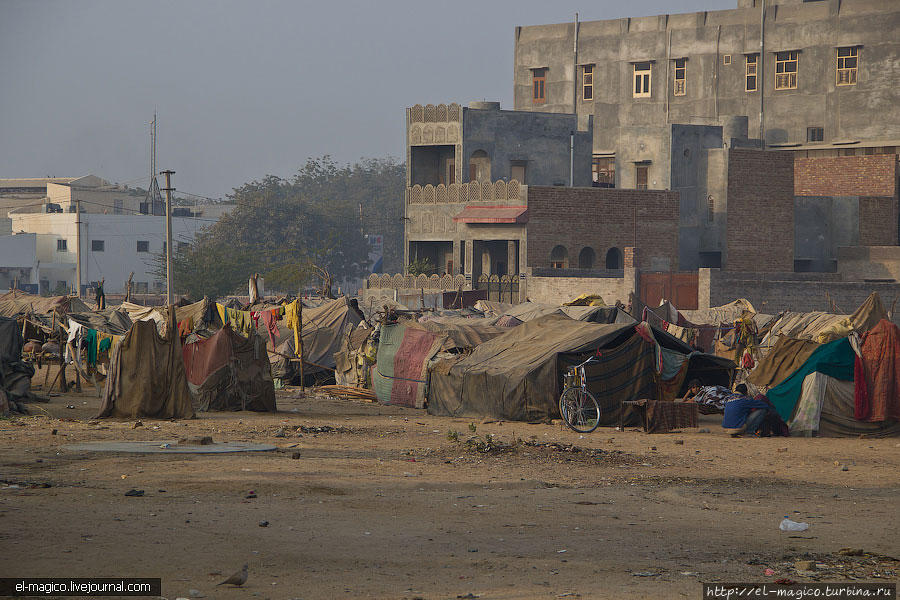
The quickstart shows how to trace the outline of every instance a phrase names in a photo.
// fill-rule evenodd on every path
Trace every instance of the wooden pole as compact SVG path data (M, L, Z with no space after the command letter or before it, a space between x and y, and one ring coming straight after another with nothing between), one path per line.
M302 316L303 306L302 298L298 298L297 301L298 326L299 334L298 338L299 342L299 349L297 349L297 354L300 359L300 384L301 392L305 392L304 379L304 365L303 334L302 330L303 324L303 320Z

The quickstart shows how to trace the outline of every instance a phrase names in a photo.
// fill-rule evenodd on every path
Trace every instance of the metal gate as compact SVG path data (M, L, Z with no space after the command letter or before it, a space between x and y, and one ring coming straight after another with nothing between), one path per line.
M496 275L481 275L477 282L477 289L486 291L486 299L490 301L514 304L518 303L519 293L519 276L515 275L511 276L507 275L500 276Z
M642 272L640 276L640 296L643 303L648 306L658 306L661 300L665 299L670 301L676 308L686 310L698 310L698 273L694 272Z

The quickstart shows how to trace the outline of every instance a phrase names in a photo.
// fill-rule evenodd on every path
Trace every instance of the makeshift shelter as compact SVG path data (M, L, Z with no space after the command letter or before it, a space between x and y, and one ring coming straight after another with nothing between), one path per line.
M402 321L395 324L386 324L381 327L377 353L376 366L373 376L373 387L380 402L418 408L423 408L425 404L429 363L439 352L472 348L506 333L508 329L483 324L452 323ZM471 322L477 319L462 319Z
M81 312L69 312L67 318L85 327L113 335L125 335L133 323L128 313L120 308L110 308L99 311Z
M692 375L691 367L712 369L705 375L708 382L725 381L728 385L734 365L726 360L720 368L709 362L717 359L698 353L691 357L691 349L665 332L654 330L652 340L646 340L633 324L598 324L572 320L560 315L550 315L510 329L506 333L476 347L471 354L440 361L432 367L428 395L428 410L431 414L451 416L489 416L500 419L529 421L544 420L558 416L558 402L563 371L567 365L578 364L599 350L598 362L587 365L588 387L597 399L602 411L601 422L608 424L618 423L623 400L655 399L664 392L658 378L663 356L659 348L671 351L681 357L674 374L682 382ZM676 394L683 383L676 383L673 389ZM712 372L719 368L719 377Z
M171 310L167 337L161 338L153 321L139 321L134 324L121 342L114 348L98 417L109 417L130 419L144 417L164 419L194 417L194 412L190 392L188 388L181 348L180 338L174 325L174 306Z
M304 368L304 374L308 375L324 371L334 371L336 366L334 355L340 350L343 340L362 320L362 315L352 307L345 296L313 308L304 308L303 313L302 332ZM293 333L277 347L271 360L273 377L284 379L291 379L299 374L299 365L296 352Z
M8 317L0 317L0 415L5 415L11 411L18 412L25 412L25 408L19 404L32 398L30 390L31 380L34 374L34 369L29 363L22 361L22 351L24 343L21 333L21 328L16 320Z
M527 301L519 304L509 304L482 300L475 303L475 308L483 312L486 317L492 317L496 319L506 316L515 318L522 322L526 322L549 315L564 315L575 320L598 323L632 323L636 322L631 316L615 307L574 305L568 306L557 306Z
M782 382L792 373L801 367L820 344L810 340L803 340L786 337L781 337L765 356L761 359L747 379L751 383L758 388L767 388L772 387Z
M862 334L875 326L881 320L888 317L878 294L873 291L852 315L838 315L818 311L806 313L785 312L774 322L761 342L761 347L772 348L781 336L815 341L819 343L827 343L847 336L852 330Z
M366 388L371 387L371 367L375 364L376 354L376 346L370 342L374 330L367 327L361 322L343 341L340 349L334 356L336 365L335 380L337 385L362 387Z
M0 296L0 316L11 317L28 314L47 314L55 311L61 315L70 312L87 312L93 309L76 296L60 296L44 297L30 294L17 290L12 290Z
M233 331L231 327L227 325L210 337L185 344L182 352L187 383L199 411L225 411L248 410L276 412L276 400L274 386L264 339L254 335L248 339Z
M900 328L883 319L863 338L858 355L854 350L854 340L846 338L818 346L801 366L779 385L768 391L767 395L783 418L788 414L791 433L796 434L810 434L817 431L819 436L854 436L862 434L874 436L900 435L900 333Z

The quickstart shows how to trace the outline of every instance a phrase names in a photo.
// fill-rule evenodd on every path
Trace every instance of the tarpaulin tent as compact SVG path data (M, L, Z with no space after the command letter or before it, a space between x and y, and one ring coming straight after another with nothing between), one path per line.
M324 370L334 370L335 366L334 354L340 350L343 339L362 321L362 315L352 307L345 296L313 308L304 308L303 312L302 335L305 366L303 374L308 375ZM271 360L273 377L289 379L299 374L299 364L290 360L297 357L293 335L289 335L278 347Z
M189 388L200 411L228 410L276 411L276 398L264 339L256 335L244 338L227 325L210 337L185 344L183 350L184 367Z
M759 388L766 387L772 387L782 382L792 373L801 367L820 344L810 340L800 340L782 336L757 365L747 378L750 383Z
M863 333L875 326L879 321L886 318L887 314L878 294L874 292L850 315L839 315L816 311L807 313L784 312L771 327L760 345L767 348L774 346L779 336L811 340L820 343L827 343L846 336L852 331Z
M795 435L809 434L815 432L820 437L855 437L863 434L872 437L900 436L900 424L896 421L868 422L854 419L855 399L855 382L841 380L816 371L806 376L790 427L791 433Z
M427 384L428 365L438 352L475 347L505 333L509 330L484 324L453 323L402 321L395 324L386 324L382 326L379 339L375 372L373 376L373 387L380 402L418 408L424 408Z
M853 381L855 355L848 339L844 338L817 347L800 367L778 385L769 390L766 395L775 407L780 416L786 421L790 419L801 393L804 380L810 373L819 372L843 381Z
M133 325L120 344L115 347L110 362L109 372L98 417L131 418L145 417L165 419L170 418L189 418L194 416L191 397L186 378L180 340L174 325L174 308L170 308L169 335L165 338L160 336L153 321L138 321Z
M65 314L69 312L86 312L92 309L80 299L74 296L60 296L44 297L30 294L17 290L12 290L0 296L0 316L12 317L31 313L38 314L44 314L56 311L61 314Z
M76 313L72 312L68 313L67 318L85 327L113 335L125 335L133 323L127 312L119 308L110 308L99 311L81 312Z
M458 416L467 415L490 416L501 419L525 421L542 420L558 414L559 380L558 356L562 353L590 352L606 345L627 341L635 335L633 326L621 324L596 324L573 320L561 315L550 315L524 323L477 347L469 356L462 356L437 363L431 373L428 408L429 414ZM641 372L643 364L634 368Z
M587 366L588 387L597 397L603 411L602 422L609 424L616 422L624 400L654 399L665 391L658 385L660 358L656 347L679 354L685 370L675 369L680 382L694 374L709 370L707 377L716 380L712 370L721 371L722 381L729 382L733 363L691 351L688 346L664 332L653 329L654 342L647 340L637 333L637 327L632 324L598 324L573 320L561 315L550 315L523 324L477 347L471 354L438 361L431 369L428 396L428 410L430 414L456 416L487 416L510 420L543 420L557 416L561 379L565 366L580 363L597 350L601 352L598 362Z
M23 361L21 356L24 343L21 333L21 328L15 319L0 316L0 415L4 415L11 410L18 412L24 412L24 407L18 405L31 397L30 387L34 369L30 364Z
M600 306L559 306L537 303L528 301L518 304L510 304L481 300L474 305L476 309L484 312L485 316L497 318L505 316L514 317L520 321L525 322L550 315L564 315L575 320L599 323L636 323L634 319L625 312L614 307Z

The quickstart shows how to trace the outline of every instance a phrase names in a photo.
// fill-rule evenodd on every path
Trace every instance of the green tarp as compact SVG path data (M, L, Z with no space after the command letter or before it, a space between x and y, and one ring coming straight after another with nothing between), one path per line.
M811 373L819 372L844 381L852 381L854 377L854 363L855 355L847 338L843 338L816 348L803 365L789 376L780 384L768 391L766 395L776 408L780 416L786 421L790 419L801 394L804 379Z

